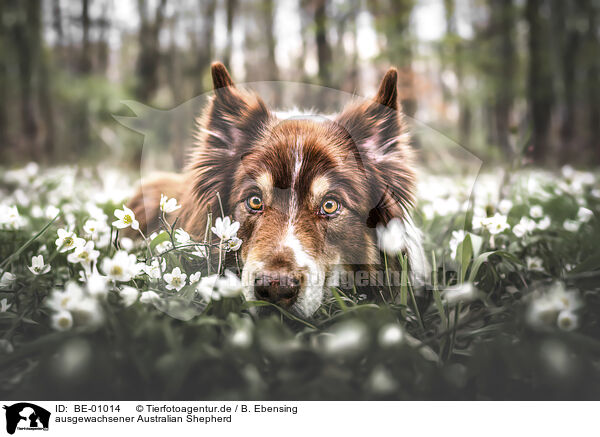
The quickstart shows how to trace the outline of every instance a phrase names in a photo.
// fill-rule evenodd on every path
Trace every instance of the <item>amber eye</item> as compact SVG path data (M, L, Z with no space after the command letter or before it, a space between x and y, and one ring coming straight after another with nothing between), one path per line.
M246 205L249 210L253 212L257 212L262 210L263 208L263 202L261 197L257 195L252 195L246 199Z
M324 200L321 206L321 214L330 216L334 214L339 211L340 207L340 205L336 200L332 199L327 199L325 200Z

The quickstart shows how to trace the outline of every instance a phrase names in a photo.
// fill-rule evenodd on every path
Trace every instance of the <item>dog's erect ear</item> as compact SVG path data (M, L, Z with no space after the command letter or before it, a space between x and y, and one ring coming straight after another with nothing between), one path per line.
M377 103L395 110L398 110L398 90L397 85L398 77L398 73L396 69L392 67L386 73L380 84L375 100Z
M261 98L255 94L244 91L237 88L225 66L219 62L214 62L211 67L211 71L215 95L205 113L204 118L200 120L200 128L205 139L204 143L208 147L229 149L231 151L235 150L237 145L248 144L260 134L270 116L267 107Z
M229 87L235 87L230 75L223 63L216 62L211 65L211 72L213 81L213 85L215 90L222 88Z
M412 204L414 195L414 173L410 137L406 128L398 99L398 74L396 68L390 68L382 79L378 91L372 100L353 102L344 109L336 120L347 132L366 165L371 169L374 182L379 185L374 193L374 207L368 225L373 226L380 222L386 222L392 217L402 216L404 211Z
M404 126L401 111L399 107L397 82L398 74L396 68L390 68L385 75L381 82L376 96L371 100L364 102L354 102L347 106L337 118L337 122L347 130L358 148L372 158L376 160L383 158L386 154L395 152L408 145L409 139Z

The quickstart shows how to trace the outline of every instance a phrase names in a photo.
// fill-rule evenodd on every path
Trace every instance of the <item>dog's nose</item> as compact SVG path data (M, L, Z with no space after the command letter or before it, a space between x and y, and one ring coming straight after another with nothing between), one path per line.
M300 290L301 282L299 278L293 275L287 273L269 272L263 272L262 274L258 274L254 282L254 293L258 299L272 302L285 307L289 307L295 303L298 297Z

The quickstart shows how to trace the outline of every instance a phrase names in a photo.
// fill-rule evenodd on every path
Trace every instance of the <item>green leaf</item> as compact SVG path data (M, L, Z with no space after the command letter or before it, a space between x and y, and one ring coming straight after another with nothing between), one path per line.
M150 245L150 249L153 250L157 247L156 246L167 241L171 241L170 240L169 234L165 231L163 231L157 235L151 242Z

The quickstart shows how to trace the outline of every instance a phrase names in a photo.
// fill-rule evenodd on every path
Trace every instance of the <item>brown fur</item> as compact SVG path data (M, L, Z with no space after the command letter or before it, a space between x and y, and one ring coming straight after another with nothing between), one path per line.
M237 89L223 65L216 62L212 68L215 95L198 121L197 141L183 175L164 175L143 185L129 205L135 213L144 232L150 232L158 226L159 202L161 192L181 202L178 224L192 235L200 238L204 235L208 210L220 215L219 193L225 213L241 223L239 236L244 242L241 253L244 262L257 263L268 276L273 272L302 280L303 268L295 261L293 251L285 244L287 231L293 223L294 235L309 256L328 269L336 265L349 269L363 268L377 262L378 253L375 226L385 224L393 217L404 217L413 205L415 178L412 152L401 114L398 110L397 71L391 68L384 77L373 101L351 103L334 121L318 122L307 120L277 120L257 95ZM335 197L343 205L338 217L330 218L319 215L320 205L326 194ZM265 201L264 210L259 213L249 212L244 200L257 191ZM320 193L315 194L311 188L317 179Z

